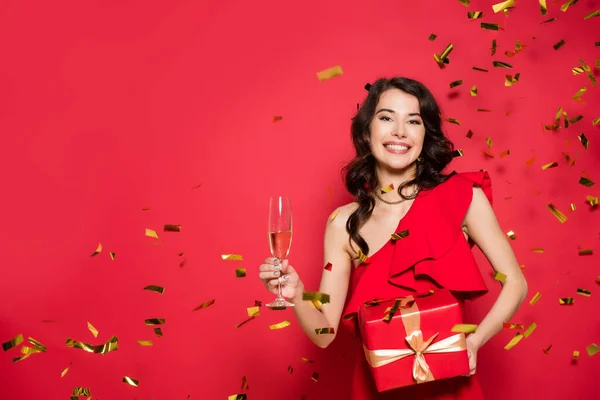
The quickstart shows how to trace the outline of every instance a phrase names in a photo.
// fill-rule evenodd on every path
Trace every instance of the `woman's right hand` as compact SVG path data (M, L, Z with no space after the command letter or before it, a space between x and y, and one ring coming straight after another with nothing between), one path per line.
M293 299L303 293L303 286L297 273L293 267L289 264L288 260L281 261L275 258L267 258L264 264L260 265L259 270L259 277L268 290L274 294L278 293L277 283L282 283L282 294L284 298Z

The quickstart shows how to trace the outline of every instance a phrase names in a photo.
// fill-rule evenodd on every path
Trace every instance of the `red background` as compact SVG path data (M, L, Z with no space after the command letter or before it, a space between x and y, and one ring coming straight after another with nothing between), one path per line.
M599 53L600 18L583 19L599 2L582 0L564 12L551 0L548 15L542 16L536 1L520 1L507 17L492 12L493 1L472 1L468 8L455 1L200 2L196 1L151 2L102 0L43 2L4 0L0 5L0 116L3 217L0 292L0 342L22 333L47 345L48 351L13 364L19 349L0 353L1 397L13 399L65 399L75 386L89 387L95 399L224 399L240 390L242 375L249 380L249 399L346 398L352 354L345 354L343 333L326 351L316 348L303 335L292 311L276 312L263 309L261 316L236 330L235 325L247 318L246 307L271 298L256 277L258 266L268 254L266 235L267 197L283 193L292 196L296 233L290 257L309 289L317 290L321 272L323 230L328 213L348 200L338 170L353 155L349 135L350 117L366 94L363 85L381 76L405 75L422 81L435 93L447 117L460 119L462 125L445 124L446 132L466 154L451 166L458 171L488 169L493 179L496 211L504 231L515 230L518 239L511 242L529 282L529 299L539 290L543 296L534 307L525 302L512 321L539 328L509 352L503 348L516 331L503 331L480 350L478 372L488 399L522 396L533 398L591 398L599 392L600 356L588 357L584 347L600 341L597 255L577 256L580 248L598 249L599 213L585 204L585 195L599 195L597 185L589 189L577 183L584 171L599 181L600 125L592 126L592 119L600 117L600 94L584 74L572 75L581 58L593 69ZM469 322L479 323L500 291L482 254L476 253L491 293L469 306ZM119 338L119 350L103 356L65 347L66 337L99 345L114 335ZM544 131L541 124L551 124L560 105L570 116L585 115L582 121L556 132ZM455 44L448 67L441 71L432 58L450 43ZM344 75L320 83L315 72L340 64ZM166 318L163 338L155 337L145 318ZM545 208L551 202L569 217L563 225ZM520 82L505 88L504 74L521 72ZM527 47L511 59L504 55L518 40ZM267 325L291 318L289 328L272 332ZM494 159L483 156L486 136L493 140ZM481 30L480 21L500 23L502 31ZM141 290L147 284L167 287L164 295ZM570 98L583 86L588 88L583 104ZM181 233L163 232L163 224L182 224ZM468 20L466 11L484 11L484 20ZM220 260L227 253L243 254L243 262ZM586 152L576 137L584 131L591 144ZM493 59L513 64L512 70L493 68ZM137 389L121 382L124 375L140 380ZM193 313L191 309L214 297L213 306ZM559 306L558 297L575 297L574 306ZM87 329L88 320L101 332L96 340ZM234 270L246 266L248 277L236 279ZM157 230L159 240L144 236L145 228ZM577 287L592 290L592 297L576 295ZM577 162L569 167L561 152L568 152ZM153 339L154 347L140 347L135 341ZM570 362L573 349L583 352L577 363ZM99 242L105 247L101 255L90 257ZM490 56L492 38L499 44L496 56ZM540 167L555 160L560 166L544 171ZM448 84L460 78L465 84L451 90ZM468 94L472 84L480 89L477 98ZM563 38L567 43L557 51L552 46ZM72 368L63 379L59 373L72 362ZM321 374L318 383L309 379L313 371ZM533 246L546 249L543 255L530 251ZM499 159L498 154L508 148L512 154ZM490 70L486 73L472 70L473 65ZM302 364L301 356L316 361ZM556 22L539 24L552 16Z

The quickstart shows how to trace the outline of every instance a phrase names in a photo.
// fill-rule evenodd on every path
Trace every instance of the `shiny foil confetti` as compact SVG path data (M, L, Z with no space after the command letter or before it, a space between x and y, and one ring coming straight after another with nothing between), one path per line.
M506 278L506 275L504 273L497 271L494 274L493 278L501 282L505 282Z
M326 294L318 292L303 292L303 300L317 300L324 304L328 303L330 302L330 298L329 294Z
M546 170L551 168L558 167L558 163L557 162L554 162L547 164L541 167L543 169L541 170Z
M306 364L310 364L314 363L314 360L311 360L303 357L302 356L301 361Z
M391 240L395 241L403 239L409 236L410 234L409 230L405 230L391 234Z
M489 148L491 148L493 145L493 143L490 137L486 137L485 140L488 147Z
M544 254L544 249L542 248L532 248L531 251L542 254L543 252Z
M509 323L503 323L503 328L506 329L524 329L524 325L523 324Z
M131 378L127 376L124 376L122 380L122 382L126 383L132 386L137 387L139 386L139 381L135 379Z
M507 236L512 240L516 240L516 233L515 235L514 231L509 231L508 233L507 231Z
M110 256L111 260L115 260L115 258L116 254L113 252L109 252L109 258Z
M316 328L315 331L316 335L332 334L336 333L334 332L334 328L329 327L327 328Z
M475 12L468 12L467 15L469 19L479 19L483 17L484 16L483 12L477 11Z
M600 352L600 347L594 343L592 343L586 347L586 350L589 357L593 356L599 352Z
M96 249L90 256L90 257L94 257L98 255L102 250L102 248L103 248L101 243L99 243Z
M464 153L462 149L456 149L458 150L454 150L451 154L453 158L460 157L464 156Z
M473 324L456 324L452 327L451 332L470 334L471 333L475 333L478 326L479 325Z
M235 325L236 328L239 328L251 321L255 319L256 317L257 316L253 316L243 321L242 322Z
M146 319L145 321L145 325L148 326L153 326L165 324L165 319L163 318L152 318L150 319Z
M500 153L500 157L502 158L506 156L510 155L510 150L508 149Z
M572 297L567 297L563 298L559 298L559 304L562 305L573 305L574 303L574 298Z
M192 311L196 311L201 309L206 308L214 304L215 303L215 299L211 299L211 300L205 302L193 309Z
M90 331L94 336L96 338L98 337L98 333L99 333L97 329L88 321L87 324L87 326Z
M597 10L585 15L584 18L585 19L589 19L591 18L600 16L600 10Z
M272 122L282 121L280 120L282 120L282 116L274 116Z
M492 42L491 52L491 56L494 56L496 54L497 48L497 43L495 39L493 39Z
M487 150L483 150L482 153L488 157L493 158L495 157L493 153L491 151Z
M510 7L513 7L515 4L514 0L508 0L494 5L492 6L494 13L497 13L505 10Z
M317 76L320 81L324 81L343 74L343 73L342 69L340 65L338 65L331 68L323 70L317 73Z
M461 123L460 120L459 120L452 118L447 118L447 121L450 123L455 124L460 126Z
M579 250L578 255L583 256L593 255L593 249L581 249L583 250Z
M530 305L534 306L541 297L541 293L539 292L537 292L530 301Z
M521 44L519 40L517 40L515 46L515 50L513 51L505 51L505 55L510 58L514 57L515 55L524 49L525 49L526 46Z
M235 270L235 274L236 278L242 278L246 276L246 268L238 268Z
M145 230L145 234L146 236L158 239L158 237L157 232L151 229L146 228Z
M332 265L329 261L324 267L324 270L331 271L332 271Z
M499 61L493 61L493 65L494 67L503 68L509 68L507 69L514 68L510 64Z
M317 300L313 300L311 301L314 306L319 310L321 310L321 308L323 304L321 301Z
M536 159L537 158L534 157L530 158L530 159L526 161L526 165L527 167L532 166Z
M442 52L439 56L435 52L433 56L440 69L441 69L445 68L445 64L450 62L449 61L448 56L453 49L453 44L450 43Z
M71 348L78 348L90 353L101 354L105 355L110 352L118 350L118 339L116 336L112 336L106 343L99 345L94 345L88 344L83 342L75 341L69 338L66 339L66 347Z
M463 84L463 80L457 80L449 83L449 87L452 88L459 86Z
M590 205L590 206L594 207L598 205L599 203L599 197L590 196L586 196L586 200Z
M572 360L574 361L578 360L579 356L580 356L580 352L576 350L574 352L573 350L572 356Z
M21 344L24 340L23 336L22 334L18 334L17 336L10 340L1 344L4 351L7 351Z
M481 68L474 66L473 66L472 69L476 71L485 72L490 72L486 69Z
M579 184L584 185L582 186L590 187L594 185L596 183L585 177L582 176L579 181Z
M69 366L64 369L63 370L61 373L61 378L65 376L68 372L72 364L71 362L69 365Z
M246 376L243 376L240 390L246 391L245 390L249 389L248 381L247 380Z
M247 400L247 395L245 394L233 394L235 395L230 395L227 400Z
M517 332L514 338L504 347L506 350L510 350L522 340L524 336L521 333Z
M339 208L335 210L334 211L331 215L330 214L329 220L332 221L336 218L340 211L340 208Z
M550 204L548 204L547 207L554 216L562 223L566 222L567 218L564 214L557 209L554 205Z
M243 257L241 255L235 254L223 254L222 256L221 254L222 260L237 261L243 261Z
M498 31L499 29L499 25L494 23L486 23L482 22L480 25L481 29L487 30L491 30Z
M539 0L540 10L540 11L542 15L546 15L547 13L547 9L546 0Z
M154 328L153 330L156 336L160 338L161 337L163 337L163 333L160 327L156 327L158 328Z
M248 307L247 309L247 313L249 317L258 316L260 316L260 307L256 306L252 307Z
M576 211L576 205L573 203L571 203L570 206L570 208L572 212L575 211Z
M277 324L269 325L269 329L273 330L277 330L285 328L291 325L291 323L289 320L285 320Z
M158 293L159 294L164 294L165 290L165 288L160 286L154 285L150 285L145 287L142 289Z
M181 225L167 224L165 224L164 227L164 231L167 232L180 232L181 230Z
M73 391L73 395L76 396L90 396L90 389L88 388L78 387L74 387Z
M457 0L466 7L468 7L470 3L470 0Z
M554 49L557 50L560 48L566 43L565 40L560 40L559 42L553 45Z
M294 370L292 366L290 365L288 365L288 369L287 369L289 374L292 374Z
M428 38L428 40L433 41L437 38L437 35L433 34L430 34Z
M576 101L582 102L583 100L582 96L586 93L587 89L585 86L584 86L575 93L575 95L573 95L572 99Z
M586 151L589 147L589 142L587 138L584 133L580 133L582 134L578 135L578 138Z
M585 289L579 288L577 290L577 294L579 294L586 297L590 297L591 295L591 291Z
M311 374L311 378L314 382L318 382L319 378L319 374L315 372L313 372L312 376Z
M564 12L566 12L569 7L574 4L578 2L578 0L569 0L560 7L560 10Z
M520 73L518 73L513 77L509 74L508 73L505 77L505 86L508 87L509 87L518 82L520 77Z
M537 327L536 323L534 322L532 322L525 332L523 334L525 338L528 338L533 332Z
M569 119L569 123L574 124L584 118L583 117L582 115L581 115L579 115L571 119Z
M551 18L542 22L541 24L548 23L550 23L556 21L557 18L555 17L553 18Z
M474 85L470 90L470 94L472 97L476 97L478 94L478 90L476 85Z
M367 256L359 249L358 252L357 257L361 262L362 263L369 263L369 260Z
M545 354L549 354L550 349L552 348L552 344L550 345L545 349L543 349L543 351Z
M148 211L152 209L152 207L148 206L144 207L140 210L144 211Z
M392 182L391 184L390 184L386 186L381 188L381 194L387 193L393 190L394 190L394 186Z
M396 299L393 306L386 309L386 313L387 313L384 318L383 321L387 323L390 323L393 317L396 313L400 305L401 299Z
M142 346L144 347L148 347L153 346L153 342L150 340L138 340L137 343Z
M471 139L473 136L473 132L470 130L469 130L466 135L467 138Z

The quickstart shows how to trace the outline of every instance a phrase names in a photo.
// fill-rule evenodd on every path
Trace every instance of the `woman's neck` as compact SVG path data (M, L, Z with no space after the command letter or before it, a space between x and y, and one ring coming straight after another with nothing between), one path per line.
M411 164L411 165L401 170L393 170L386 168L376 167L376 171L379 183L379 185L376 189L378 194L381 194L381 189L386 187L391 184L393 184L394 189L384 194L386 200L391 201L400 200L401 198L397 190L402 184L410 180L414 179L416 171L416 164ZM403 195L409 195L413 192L411 188L408 188L403 191Z

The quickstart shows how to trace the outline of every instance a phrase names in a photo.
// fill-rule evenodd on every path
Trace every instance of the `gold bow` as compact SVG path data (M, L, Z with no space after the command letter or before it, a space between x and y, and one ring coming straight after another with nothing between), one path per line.
M440 332L435 334L425 341L420 326L420 315L417 304L412 296L401 299L400 311L407 336L405 338L409 346L409 349L389 349L369 350L364 344L363 347L367 361L371 367L376 368L389 364L409 356L414 355L412 374L416 383L424 383L435 379L426 360L424 355L428 353L442 353L463 351L467 349L466 340L464 333L460 333L431 344Z

